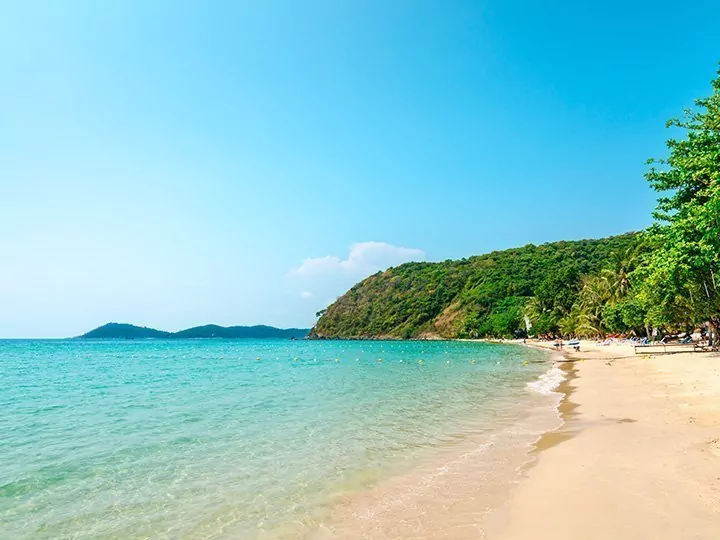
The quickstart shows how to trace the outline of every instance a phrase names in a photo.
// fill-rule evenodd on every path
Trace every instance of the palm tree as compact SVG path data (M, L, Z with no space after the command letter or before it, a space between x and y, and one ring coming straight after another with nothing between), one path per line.
M568 337L578 335L578 329L581 328L583 322L582 313L578 304L575 302L569 312L558 321L558 326L563 336Z
M604 335L606 330L603 324L603 308L609 302L612 297L612 289L609 280L602 276L586 276L583 280L583 286L580 292L577 304L578 314L577 333L583 335L589 336L594 335Z
M545 305L542 300L535 296L530 298L525 304L523 308L523 315L527 317L532 325L536 325L539 319L548 309Z
M631 282L630 275L637 265L639 260L637 246L627 248L621 252L611 252L611 265L601 271L601 276L606 279L610 288L612 301L617 301L627 296L631 287Z

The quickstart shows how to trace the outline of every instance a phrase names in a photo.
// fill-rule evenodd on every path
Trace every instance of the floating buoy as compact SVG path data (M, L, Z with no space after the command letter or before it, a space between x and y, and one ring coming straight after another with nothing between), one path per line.
M380 363L382 362L382 358L378 358L377 362Z
M339 361L338 357L337 359L336 357L335 362L338 363Z
M423 364L423 360L418 360L418 364Z
M528 361L524 361L523 364L524 365L528 365L529 363Z

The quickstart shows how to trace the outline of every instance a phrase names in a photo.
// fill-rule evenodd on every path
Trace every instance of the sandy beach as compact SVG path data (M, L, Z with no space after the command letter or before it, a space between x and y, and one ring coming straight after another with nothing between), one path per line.
M566 366L572 375L563 389L568 396L561 406L566 422L563 427L544 436L538 443L537 460L528 469L507 504L488 518L485 528L487 538L510 540L672 539L720 539L720 355L708 353L687 353L664 355L635 355L631 346L622 345L598 346L590 342L582 344L581 353L568 353Z

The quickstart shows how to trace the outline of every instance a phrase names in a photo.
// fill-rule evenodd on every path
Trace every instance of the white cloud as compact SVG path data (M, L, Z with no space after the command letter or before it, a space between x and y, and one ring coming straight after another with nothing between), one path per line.
M362 242L351 245L347 259L342 260L336 256L330 255L322 257L305 259L301 265L289 272L290 275L311 277L325 275L341 275L355 277L364 277L378 271L410 261L423 261L426 257L425 251L418 249L396 246L382 242Z
M423 250L397 246L381 242L364 242L354 244L350 247L347 257L343 259L334 255L306 259L298 266L287 272L286 284L299 301L303 302L303 309L312 307L312 313L331 304L356 283L378 271L407 262L425 260L426 254Z

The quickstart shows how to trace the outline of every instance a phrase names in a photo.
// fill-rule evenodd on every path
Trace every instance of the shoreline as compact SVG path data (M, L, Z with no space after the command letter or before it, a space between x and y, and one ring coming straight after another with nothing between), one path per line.
M555 350L551 342L530 342L524 346L550 352L549 365L563 370L565 377L552 391L561 396L554 408L561 425L552 427L547 424L521 455L514 452L515 475L501 488L478 473L479 462L497 468L511 463L502 451L480 451L456 470L454 482L418 500L408 500L388 514L374 516L380 521L355 531L357 515L344 523L351 528L324 527L311 539L354 538L434 539L541 540L634 540L638 538L717 540L720 529L720 354L683 352L663 355L636 354L631 344L600 345L583 340L580 352ZM405 522L417 513L417 527L410 533L396 522L401 508ZM369 492L365 500L365 521L379 493ZM431 515L432 528L421 525ZM448 461L446 467L455 468L456 462ZM398 486L390 485L385 497Z
M521 343L527 347L551 351L551 359L564 373L565 377L553 391L561 395L557 408L562 424L558 427L542 434L536 442L530 453L531 458L526 465L525 472L536 464L540 453L574 436L575 432L570 424L573 419L577 417L578 404L572 401L571 398L575 390L574 381L579 377L578 370L574 364L574 360L568 357L569 351L559 351L550 346L544 346L537 343Z
M485 521L486 538L502 540L628 539L645 538L674 540L680 538L716 540L720 526L720 356L710 353L681 353L661 356L635 355L630 345L599 346L591 342L582 342L580 353L563 350L563 360L556 359L569 375L556 390L564 394L558 409L564 419L561 427L544 433L537 441L521 480L505 505L496 509ZM551 344L528 343L527 346L554 350Z
M365 490L349 494L334 504L330 514L305 538L314 540L353 539L473 540L486 537L484 528L487 517L505 504L522 478L524 470L536 460L536 446L548 434L562 428L564 424L560 410L564 396L555 389L552 378L557 367L556 356L545 349L541 358L546 370L518 387L510 403L515 402L510 408L498 407L489 423L479 430L473 429L446 447L437 449L405 472L388 477Z
M529 454L534 458L527 464L526 469L531 468L537 461L538 455L542 452L572 437L574 433L571 428L570 423L577 415L576 409L579 405L572 401L571 397L574 392L573 382L578 376L577 371L572 363L567 360L558 360L560 367L565 374L565 379L553 390L561 395L560 401L557 406L557 411L563 423L555 429L543 433L535 444Z

